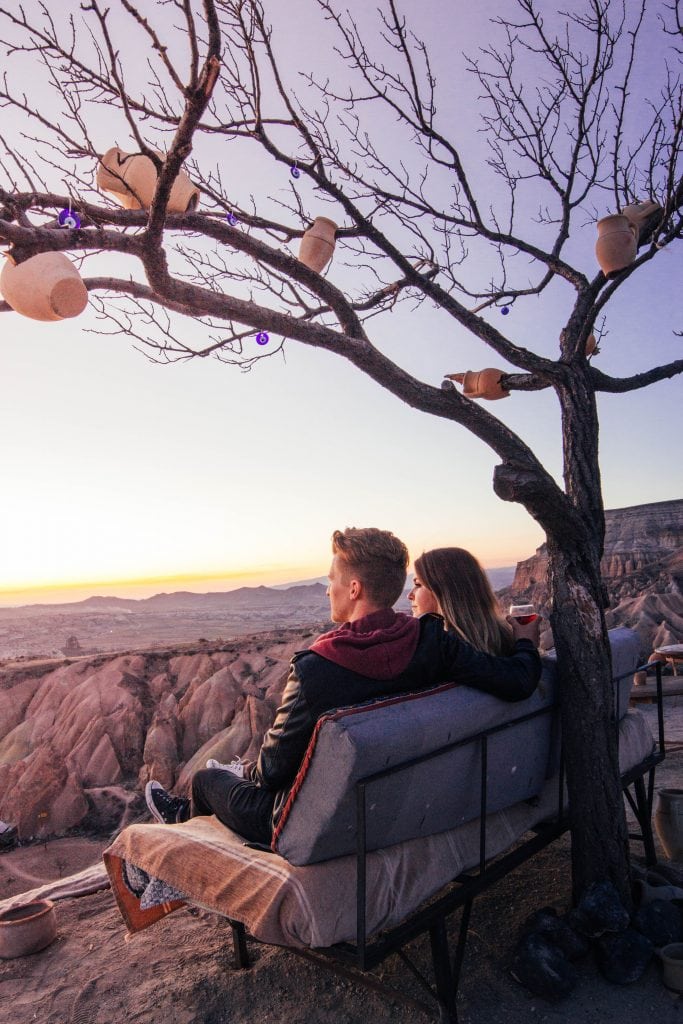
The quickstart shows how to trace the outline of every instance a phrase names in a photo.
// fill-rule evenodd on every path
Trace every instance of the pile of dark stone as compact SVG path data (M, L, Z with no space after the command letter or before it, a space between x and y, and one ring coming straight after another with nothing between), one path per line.
M657 870L648 872L636 871L634 882L635 910L631 915L623 904L615 887L608 881L594 884L586 892L577 907L561 915L552 907L543 908L530 916L525 923L515 950L511 970L512 977L534 994L553 1002L567 998L576 986L579 976L575 963L592 953L599 970L608 981L621 985L632 983L640 978L659 949L671 943L683 942L683 872L666 865L657 865Z

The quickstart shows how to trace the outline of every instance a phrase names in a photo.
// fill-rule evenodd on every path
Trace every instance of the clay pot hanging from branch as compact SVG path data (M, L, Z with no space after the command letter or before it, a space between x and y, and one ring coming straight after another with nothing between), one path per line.
M495 400L509 397L510 392L501 385L501 379L505 371L494 368L487 368L480 371L467 371L463 373L448 374L446 377L463 385L463 396L470 398L481 398L489 400Z
M304 234L301 240L298 257L299 261L315 272L321 273L332 257L336 245L335 235L338 225L333 221L325 217L317 217Z
M662 210L660 205L652 199L630 205L624 208L622 212L625 217L637 228L639 236L646 221L655 213Z
M8 255L0 277L0 290L4 298L13 310L29 318L40 321L56 321L77 316L84 311L88 302L88 293L84 283L72 262L62 252L44 252L36 255L20 263L16 263L12 256Z
M607 277L613 275L626 268L635 259L637 248L638 227L634 224L623 214L615 214L604 217L597 222L598 234L595 250L598 262L603 273Z
M149 209L156 189L158 177L154 162L148 157L141 154L127 154L114 146L106 152L98 165L96 177L98 188L111 194L116 201L126 209L137 210L142 208ZM183 213L195 210L199 200L199 191L185 172L181 171L176 178L171 189L167 209L169 213ZM164 155L155 151L162 160Z

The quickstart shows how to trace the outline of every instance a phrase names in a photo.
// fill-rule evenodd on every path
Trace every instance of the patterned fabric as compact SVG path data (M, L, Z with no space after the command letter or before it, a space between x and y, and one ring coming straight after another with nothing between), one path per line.
M123 862L122 867L122 880L130 892L139 899L140 910L147 910L177 900L186 900L185 895L177 890L172 886L160 879L151 877L142 869L131 863Z

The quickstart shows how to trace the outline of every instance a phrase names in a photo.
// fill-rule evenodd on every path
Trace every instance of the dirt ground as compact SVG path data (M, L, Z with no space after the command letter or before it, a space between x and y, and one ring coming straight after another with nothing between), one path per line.
M88 896L59 900L56 905L59 927L58 939L44 951L21 959L0 961L0 1024L271 1024L409 1024L437 1019L399 1000L389 1001L358 983L334 975L288 951L249 943L254 963L249 971L234 968L230 928L226 921L204 911L183 909L129 940L108 889ZM529 994L507 972L518 929L529 914L547 904L564 911L569 899L570 855L568 841L560 841L508 876L475 904L458 1004L460 1024L525 1024L532 1022L579 1024L683 1024L683 999L663 988L659 963L654 961L639 982L621 987L603 980L591 958L579 963L580 982L569 1000L553 1005ZM0 894L4 896L30 889L40 881L64 876L97 861L105 842L77 837L0 853ZM378 972L380 977L415 999L425 999L420 987L400 960L392 957ZM657 787L683 785L683 750L672 752L658 771ZM429 970L429 941L424 935L408 949L421 971ZM683 739L683 705L668 729L669 740ZM637 844L633 844L633 860L643 863ZM454 933L460 916L456 914L450 929Z

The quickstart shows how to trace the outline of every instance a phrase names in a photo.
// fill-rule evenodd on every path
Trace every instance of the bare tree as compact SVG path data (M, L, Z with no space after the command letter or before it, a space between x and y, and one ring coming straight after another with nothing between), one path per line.
M478 87L488 150L484 164L473 164L476 149L458 140L437 110L437 84L429 49L409 26L398 0L382 0L376 34L336 3L310 0L310 13L335 40L335 76L293 75L268 24L268 0L159 0L153 12L128 0L83 3L80 12L53 17L47 2L0 8L8 68L41 68L52 88L50 103L35 102L5 74L0 101L24 119L23 139L0 135L2 176L0 234L18 264L39 252L66 251L76 258L104 326L128 336L159 361L213 356L245 368L291 341L322 348L343 357L411 407L464 426L500 457L492 485L500 499L521 503L545 531L549 552L553 635L557 647L572 824L575 895L594 880L610 878L628 901L628 839L619 780L610 661L600 569L604 535L596 393L628 393L683 372L683 358L626 378L610 377L591 363L590 346L604 328L610 301L629 278L680 240L683 229L681 34L682 0L583 0L561 16L544 0L514 0L492 24L490 43L467 61ZM526 443L498 418L446 379L440 387L424 382L387 357L373 341L374 319L423 302L439 309L446 326L458 324L515 369L499 378L504 392L552 389L558 398L563 437L564 487L559 486ZM636 257L608 277L572 263L571 230L595 220L599 207L616 213L643 197L656 201L640 230ZM149 157L159 175L149 209L122 209L98 193L93 178L103 154L93 140L104 110L129 150ZM482 315L536 297L552 285L572 295L570 314L558 327L559 350L554 360L515 343ZM275 195L239 202L215 161L217 148L238 144L280 166L284 187ZM345 289L301 263L289 249L321 211L339 223L336 268L354 264ZM184 166L201 190L201 208L180 214L168 212L170 190ZM642 36L658 23L661 58L644 96L638 80ZM87 275L108 252L129 258L126 277ZM204 326L202 347L188 344L181 324L189 316ZM57 214L73 203L81 227L60 226ZM254 350L253 331L270 332L272 345Z

